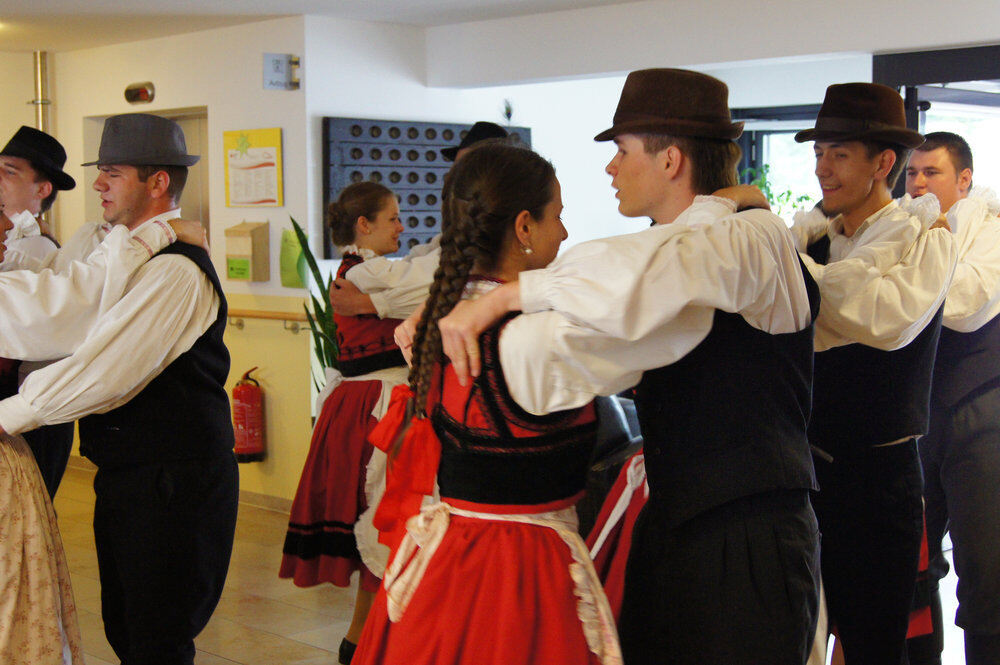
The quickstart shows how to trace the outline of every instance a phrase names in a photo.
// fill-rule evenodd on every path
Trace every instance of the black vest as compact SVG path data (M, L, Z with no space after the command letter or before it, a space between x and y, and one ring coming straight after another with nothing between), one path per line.
M977 330L969 333L961 333L942 327L937 351L932 390L933 401L946 407L953 407L966 397L981 388L992 386L1000 382L1000 315L988 322Z
M537 416L524 411L510 396L500 363L499 340L502 327L515 316L510 314L498 324L483 332L480 338L482 373L469 386L461 387L455 379L446 381L441 389L447 391L432 409L431 422L441 442L441 458L437 474L441 497L497 505L536 505L567 499L583 491L592 450L596 442L597 421L593 402L578 408ZM451 411L445 405L445 400L451 405Z
M902 438L927 433L930 391L936 349L941 328L942 308L913 341L901 349L886 351L856 343L830 349L816 354L812 418L809 429L810 442L835 457L857 457L873 446L888 443ZM829 238L825 237L808 248L808 254L820 263L826 263L829 255Z
M771 334L752 327L738 314L716 310L710 334L693 350L674 364L645 372L636 392L636 404L643 438L651 504L659 506L670 521L671 528L705 511L746 496L782 489L817 489L807 436L813 368L813 325L792 334ZM819 311L819 289L802 266L813 320Z
M125 404L106 413L87 416L79 421L81 453L102 468L133 466L167 461L210 457L233 448L234 440L229 401L224 385L229 372L230 356L222 340L227 320L227 304L218 277L206 250L182 243L175 243L157 254L180 254L195 262L211 281L221 300L216 320L191 348L172 362L138 394Z

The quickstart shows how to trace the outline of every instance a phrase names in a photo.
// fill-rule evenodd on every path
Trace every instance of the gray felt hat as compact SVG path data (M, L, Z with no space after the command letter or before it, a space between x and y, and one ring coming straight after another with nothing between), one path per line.
M83 166L120 164L125 165L190 166L196 163L201 157L187 154L185 138L181 127L174 121L155 115L134 113L109 117L105 122L97 160L83 164Z

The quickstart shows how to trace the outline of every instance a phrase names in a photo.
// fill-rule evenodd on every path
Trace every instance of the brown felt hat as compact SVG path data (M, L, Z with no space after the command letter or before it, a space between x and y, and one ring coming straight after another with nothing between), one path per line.
M816 120L815 127L798 132L795 136L796 142L866 140L884 142L908 148L919 147L924 141L924 136L907 127L903 100L897 91L890 87L873 83L846 83L831 85L827 88L825 98Z
M613 126L594 137L596 141L609 141L621 134L657 134L718 139L736 139L742 134L743 122L732 122L728 102L728 88L722 81L698 72L678 69L648 69L631 72L626 79L613 120Z

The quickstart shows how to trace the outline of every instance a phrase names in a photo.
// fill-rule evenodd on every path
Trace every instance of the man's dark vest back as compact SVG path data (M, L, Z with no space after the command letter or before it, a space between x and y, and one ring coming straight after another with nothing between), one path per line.
M810 442L833 456L859 456L872 446L888 443L902 438L927 433L931 381L943 310L939 310L931 321L911 343L900 349L890 352L855 343L816 353L812 419L809 428ZM824 238L809 246L807 253L819 263L825 264L829 256L829 237Z
M650 504L659 505L673 527L712 508L746 496L781 489L817 489L806 432L809 418L813 365L813 324L798 332L772 335L748 324L740 314L716 310L710 334L693 350L676 363L644 373L635 396L644 443L645 463L650 489ZM819 311L819 289L802 266L813 320Z
M968 333L961 333L942 327L938 347L933 380L932 397L935 402L947 407L954 407L968 395L1000 383L1000 316L997 316L975 331Z
M208 277L221 300L216 320L191 348L171 363L129 402L106 413L87 416L79 421L82 454L102 468L148 464L165 461L201 458L232 450L234 441L229 401L224 385L229 372L230 356L222 340L227 320L227 303L218 277L206 250L187 244L175 243L156 255L179 254L193 261Z

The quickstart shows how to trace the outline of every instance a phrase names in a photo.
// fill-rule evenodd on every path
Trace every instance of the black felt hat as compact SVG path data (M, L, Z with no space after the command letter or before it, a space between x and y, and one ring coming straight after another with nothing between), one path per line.
M818 114L814 128L798 132L795 136L796 142L866 140L884 142L914 149L924 143L924 136L907 127L903 99L894 88L879 84L861 82L830 85L827 89L824 101Z
M52 184L56 190L72 190L75 186L75 180L62 170L66 161L66 152L62 145L53 137L46 133L32 127L22 126L7 143L0 155L22 158L28 160L34 169L44 175Z
M736 139L742 134L743 122L733 122L728 105L728 88L724 82L703 73L681 69L659 68L634 71L627 76L613 119L613 126L594 137L596 141L609 141L621 134L659 134L717 139Z
M156 115L135 113L109 117L105 122L97 160L86 163L82 166L119 164L127 165L170 166L191 166L199 160L200 156L187 154L185 138L181 127L174 121Z
M494 123L485 121L477 121L469 130L459 145L441 149L440 151L443 157L448 161L454 161L457 155L458 151L469 147L481 141L489 139L500 139L508 137L508 132L502 127Z

